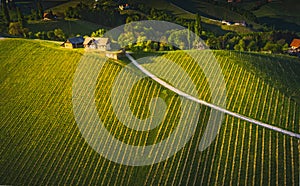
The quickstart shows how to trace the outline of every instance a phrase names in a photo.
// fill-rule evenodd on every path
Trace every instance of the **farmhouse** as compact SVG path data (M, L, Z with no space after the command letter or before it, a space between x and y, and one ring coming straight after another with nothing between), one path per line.
M292 50L298 50L296 51L300 52L300 39L293 39L293 40L290 45L290 46Z
M290 45L290 50L289 48L288 52L290 55L295 55L300 57L300 39L293 39Z
M85 38L85 39L83 44L86 49L93 49L101 51L106 51L111 49L110 43L111 45L109 38L92 37L89 37Z
M81 36L78 37L70 38L65 41L61 46L65 47L66 48L79 48L83 47L84 40L85 39Z
M99 55L108 57L109 58L117 60L119 57L123 55L125 51L124 50L112 51L111 50L111 43L109 38L93 37L89 37L85 38L83 45L85 49L90 50L95 52L99 52Z
M56 14L55 16L51 10L48 14L46 11L43 15L43 19L45 20L49 20L56 19Z
M119 5L119 10L126 10L130 9L130 8L129 4L125 4L123 5Z

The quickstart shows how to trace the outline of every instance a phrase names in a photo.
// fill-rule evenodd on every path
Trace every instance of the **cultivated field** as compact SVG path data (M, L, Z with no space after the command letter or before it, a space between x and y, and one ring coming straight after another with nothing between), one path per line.
M0 40L0 145L0 184L21 185L64 185L140 185L163 184L174 185L183 184L188 185L226 185L230 184L251 185L255 184L268 185L299 185L299 140L254 125L226 115L219 133L211 146L202 152L197 150L209 117L210 108L200 105L199 120L195 133L183 149L167 160L153 165L138 167L121 165L108 160L96 153L87 143L80 132L74 118L72 100L72 89L74 74L82 56L82 50L73 50L63 49L52 43L13 39ZM227 91L227 109L300 134L300 103L298 95L300 88L300 61L296 58L258 54L221 51L215 51L215 55L224 75ZM166 101L166 113L161 125L149 131L140 132L126 127L117 119L112 106L111 93L116 77L128 62L122 61L107 61L99 73L95 93L95 101L99 117L103 122L108 131L118 139L128 144L142 146L156 143L168 137L177 126L181 112L189 111L189 107L183 107L179 96L164 88L149 78L142 78L130 91L129 101L132 112L137 118L145 119L150 115L148 106L152 98L159 97ZM210 101L211 94L207 85L207 81L201 69L195 65L194 60L182 52L170 52L163 55L184 69L195 84L199 99ZM118 152L109 141L105 141L106 147ZM140 72L133 69L128 71L137 78ZM104 58L92 58L97 63L104 63ZM117 99L120 103L124 101L120 95ZM180 77L174 76L174 81L180 81ZM199 58L203 57L203 53L198 51ZM126 88L126 83L117 86ZM159 63L160 57L152 62ZM90 135L96 135L91 130ZM82 83L83 89L87 85Z

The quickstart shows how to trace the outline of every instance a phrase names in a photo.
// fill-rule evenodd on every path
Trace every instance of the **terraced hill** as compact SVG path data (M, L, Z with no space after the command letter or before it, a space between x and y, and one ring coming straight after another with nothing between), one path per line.
M153 184L224 185L232 184L299 185L299 157L298 140L251 124L226 115L218 135L210 147L202 152L198 151L199 143L207 124L210 108L199 106L199 121L194 134L183 149L165 161L151 165L138 167L121 165L106 159L91 148L83 137L75 120L72 99L73 78L83 55L83 50L67 50L54 43L16 39L5 39L0 41L0 116L0 154L0 184L53 185L61 184L72 185L100 184L107 185L149 185ZM300 88L300 59L284 56L275 56L259 54L215 51L215 55L224 75L227 91L227 109L300 134L300 104L298 95ZM168 137L176 129L182 112L190 113L189 107L183 107L182 98L161 86L149 78L143 78L131 88L129 102L133 115L141 119L149 118L149 106L152 98L160 97L166 102L166 113L161 124L152 130L140 132L125 126L116 116L112 103L111 92L118 74L126 65L127 61L106 61L100 57L93 57L93 64L104 64L97 79L95 94L95 101L98 114L108 131L118 139L128 144L139 146L154 144ZM195 85L199 98L210 101L211 97L204 74L184 52L170 52L162 55L185 69ZM102 139L106 143L105 147L118 154L118 149L106 139ZM129 70L134 79L140 74L133 69ZM117 95L117 101L123 102L122 97ZM126 88L126 83L117 86ZM159 63L160 57L152 62ZM180 80L175 74L174 79ZM88 85L82 84L83 89ZM140 58L139 54L133 57ZM90 135L95 135L93 130ZM200 58L202 52L198 52ZM82 74L83 80L86 74Z

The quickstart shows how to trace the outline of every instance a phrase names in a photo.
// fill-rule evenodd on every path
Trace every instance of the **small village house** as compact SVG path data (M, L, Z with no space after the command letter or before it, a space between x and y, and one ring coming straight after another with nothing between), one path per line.
M293 39L290 45L290 49L288 51L289 54L292 55L296 55L300 57L300 39Z
M111 50L111 43L109 39L110 38L93 37L89 37L85 38L85 39L83 44L86 49L93 49L101 51L106 51Z
M43 17L44 20L52 20L57 18L56 15L55 16L51 10L49 11L51 12L44 12Z
M85 49L95 52L99 52L99 55L108 57L108 58L117 60L119 57L123 55L125 51L123 50L111 51L111 43L109 38L93 37L86 37L83 44Z
M61 46L65 47L66 48L79 48L83 47L84 40L85 39L81 36L78 37L70 38L65 41Z
M291 49L294 50L298 50L299 53L300 51L300 39L293 39L290 45Z

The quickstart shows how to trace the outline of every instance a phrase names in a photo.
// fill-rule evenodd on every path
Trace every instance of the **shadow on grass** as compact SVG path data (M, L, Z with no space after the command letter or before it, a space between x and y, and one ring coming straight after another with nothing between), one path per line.
M262 17L260 19L259 17L259 22L269 24L267 25L272 26L276 29L284 30L288 30L293 31L300 32L300 25L296 24L297 23L288 22L285 20L278 18Z

